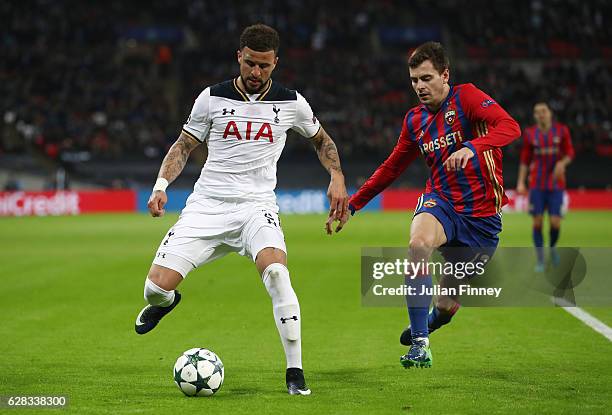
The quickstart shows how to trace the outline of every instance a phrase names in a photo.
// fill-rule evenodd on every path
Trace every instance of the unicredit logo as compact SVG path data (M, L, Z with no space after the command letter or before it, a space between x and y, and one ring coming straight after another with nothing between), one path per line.
M79 206L79 196L77 192L38 193L15 192L9 193L0 193L0 216L22 216L77 215L80 213Z

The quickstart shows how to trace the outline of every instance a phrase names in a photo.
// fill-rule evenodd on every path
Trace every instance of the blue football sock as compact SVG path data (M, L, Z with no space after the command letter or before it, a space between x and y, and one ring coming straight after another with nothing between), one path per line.
M557 228L551 227L550 230L550 245L551 247L555 247L559 237L560 229L561 228Z
M533 238L534 244L536 248L537 259L539 263L543 263L544 262L543 239L542 229L539 227L533 227Z
M456 312L459 308L459 304L455 304L455 306L450 310L441 310L434 306L428 316L428 326L430 333L437 329L444 325L449 323Z
M428 321L429 305L431 304L432 296L431 294L426 294L420 295L424 286L430 293L432 286L432 277L429 275L420 275L413 279L406 277L406 285L414 288L415 295L406 296L406 298L411 327L411 332L412 338L423 337L428 337L429 333L428 326Z

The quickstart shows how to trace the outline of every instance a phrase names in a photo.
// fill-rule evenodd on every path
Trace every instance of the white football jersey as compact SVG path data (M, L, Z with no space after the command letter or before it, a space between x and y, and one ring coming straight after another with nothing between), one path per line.
M236 199L275 201L275 195L277 162L285 145L287 130L292 129L304 137L311 138L319 131L320 124L304 97L295 91L285 88L270 80L266 89L260 94L250 95L240 89L235 79L206 88L197 98L190 115L183 127L183 132L208 146L208 158L194 187L194 195Z

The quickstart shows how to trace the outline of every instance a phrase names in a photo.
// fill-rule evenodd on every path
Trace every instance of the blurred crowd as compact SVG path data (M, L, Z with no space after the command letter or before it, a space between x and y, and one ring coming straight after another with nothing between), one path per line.
M25 1L0 3L0 154L38 150L51 159L85 160L91 158L130 159L161 157L177 136L196 96L206 86L237 75L236 50L241 29L257 21L273 25L281 34L280 62L273 79L299 91L308 99L322 123L340 145L343 157L364 158L387 154L395 142L405 110L416 103L407 75L406 58L411 48L428 39L442 40L452 57L451 81L474 83L501 103L524 126L531 123L532 104L540 99L549 101L559 120L570 126L577 150L609 154L612 141L612 28L603 17L612 15L612 2L568 0L471 1L445 0L436 2L366 1L331 2L307 0L249 2L231 1L222 3L199 0L163 0L146 3L111 0L104 2ZM295 136L289 138L285 156L300 158L309 144Z

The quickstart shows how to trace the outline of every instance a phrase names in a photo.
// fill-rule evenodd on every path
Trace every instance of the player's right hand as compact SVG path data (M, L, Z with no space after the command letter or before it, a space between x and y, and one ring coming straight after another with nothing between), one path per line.
M164 215L165 211L164 207L168 200L166 192L159 190L157 190L151 193L147 206L150 212L151 216L156 217L160 217Z
M524 183L520 182L517 185L517 189L516 189L519 194L525 194L527 193L527 189Z
M565 174L566 164L561 160L555 164L553 171L553 178L558 181L564 180L565 178Z

